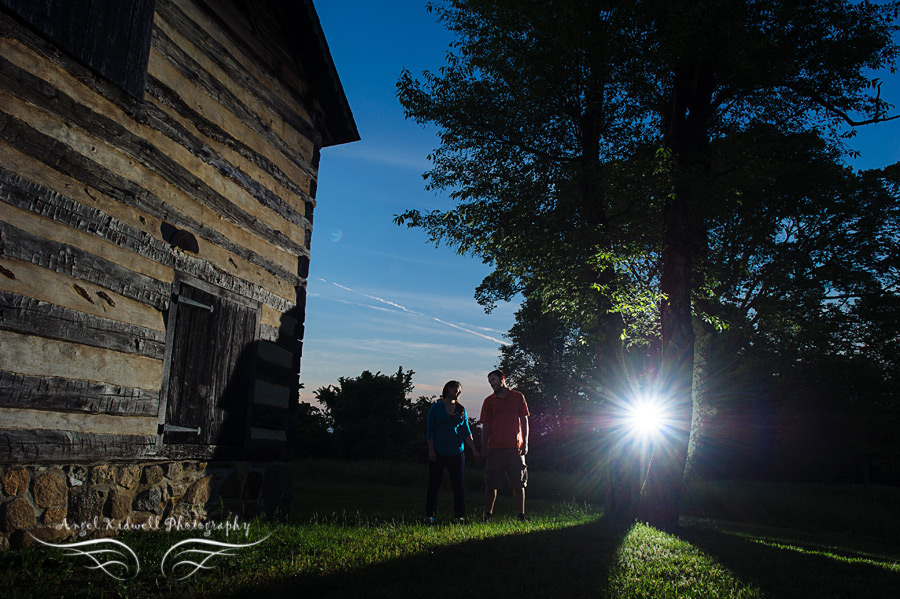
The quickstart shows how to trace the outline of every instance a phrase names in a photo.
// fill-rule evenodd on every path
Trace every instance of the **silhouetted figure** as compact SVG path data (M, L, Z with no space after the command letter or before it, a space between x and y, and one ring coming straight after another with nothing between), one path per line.
M491 520L498 490L502 483L502 478L505 473L511 486L519 520L527 520L525 513L525 488L527 484L527 469L525 458L528 452L529 427L528 422L528 408L523 394L507 388L504 374L497 369L488 374L488 381L494 391L483 403L481 414L483 429L482 453L487 459L485 471L485 520Z
M456 519L463 520L466 512L464 486L465 452L465 443L470 446L476 459L480 456L475 447L465 408L457 402L461 392L461 384L457 381L448 381L443 388L441 400L430 407L426 421L426 437L429 454L429 477L426 501L426 522L433 523L436 511L438 492L442 481L444 468L448 472L454 497L454 508Z

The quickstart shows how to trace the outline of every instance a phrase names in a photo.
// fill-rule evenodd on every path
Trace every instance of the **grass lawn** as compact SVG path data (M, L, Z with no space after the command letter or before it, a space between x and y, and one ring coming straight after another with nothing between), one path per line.
M599 507L586 501L558 501L559 489L541 488L541 473L533 473L528 502L531 523L516 522L510 497L501 495L492 524L482 524L480 478L475 470L468 479L470 522L461 525L445 519L432 526L423 525L424 466L371 463L347 464L319 461L297 463L293 512L289 523L249 522L249 534L213 532L209 539L232 543L261 543L209 561L210 567L179 581L160 572L162 558L174 543L201 535L185 532L131 532L117 536L140 556L141 570L136 577L121 582L88 567L89 559L66 556L64 551L40 546L0 554L0 577L3 597L222 597L259 596L265 599L339 597L442 597L628 598L699 597L722 598L892 598L900 596L900 548L871 529L865 535L844 529L854 519L848 514L835 531L826 529L827 522L785 521L788 507L759 505L753 523L729 523L723 506L729 503L727 485L701 491L691 499L690 517L675 531L663 532L638 523L620 528L605 524ZM451 512L451 493L444 487L439 508L447 518ZM763 522L766 509L780 514L776 527ZM747 498L748 488L737 486L736 498ZM891 530L900 514L884 524Z

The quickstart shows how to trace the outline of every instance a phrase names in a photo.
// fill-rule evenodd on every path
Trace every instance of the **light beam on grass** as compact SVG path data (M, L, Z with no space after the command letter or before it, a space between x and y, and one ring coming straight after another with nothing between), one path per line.
M680 538L643 524L634 524L627 533L617 551L614 565L610 571L608 583L609 596L618 597L726 597L734 599L759 599L763 594L758 587L744 581L713 557Z

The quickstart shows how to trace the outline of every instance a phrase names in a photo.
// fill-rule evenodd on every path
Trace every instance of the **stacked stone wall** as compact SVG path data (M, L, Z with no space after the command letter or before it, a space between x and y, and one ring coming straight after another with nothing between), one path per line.
M0 550L32 543L33 537L42 541L56 543L79 537L111 536L122 530L139 528L143 525L150 529L165 527L165 522L179 519L202 522L235 517L250 519L257 516L286 517L290 508L290 465L283 462L274 463L174 461L165 463L84 464L59 465L0 465Z

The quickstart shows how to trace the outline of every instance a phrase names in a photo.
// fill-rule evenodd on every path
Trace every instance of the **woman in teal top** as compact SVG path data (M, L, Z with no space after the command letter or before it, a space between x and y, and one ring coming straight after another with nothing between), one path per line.
M457 402L461 392L461 384L457 381L448 381L443 388L441 400L430 407L426 423L426 436L429 453L429 477L426 501L426 522L434 522L438 492L442 481L444 468L447 468L454 497L454 508L457 519L462 520L465 516L465 498L463 485L465 462L465 443L470 446L476 459L480 456L475 447L465 408Z

